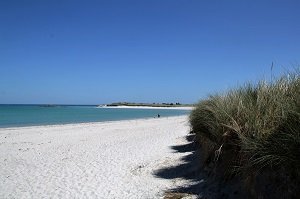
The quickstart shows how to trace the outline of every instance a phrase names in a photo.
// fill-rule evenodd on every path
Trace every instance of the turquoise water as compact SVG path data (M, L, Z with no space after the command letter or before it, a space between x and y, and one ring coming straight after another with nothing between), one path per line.
M61 124L78 123L93 122L112 121L132 119L148 118L152 118L159 114L163 117L185 115L189 113L189 110L154 109L134 109L112 108L98 108L95 106L57 106L49 107L37 105L0 105L0 127L16 127L25 126L48 125Z

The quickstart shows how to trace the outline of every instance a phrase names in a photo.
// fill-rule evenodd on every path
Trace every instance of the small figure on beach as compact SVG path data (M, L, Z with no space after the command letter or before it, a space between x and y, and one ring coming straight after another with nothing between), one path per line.
M160 114L158 114L157 117L160 118Z

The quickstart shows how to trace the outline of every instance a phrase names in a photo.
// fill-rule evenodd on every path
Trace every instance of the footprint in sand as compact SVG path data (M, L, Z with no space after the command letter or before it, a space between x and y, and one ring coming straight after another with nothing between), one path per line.
M141 174L143 169L144 169L146 165L140 165L135 168L131 170L131 173L134 175L140 175Z

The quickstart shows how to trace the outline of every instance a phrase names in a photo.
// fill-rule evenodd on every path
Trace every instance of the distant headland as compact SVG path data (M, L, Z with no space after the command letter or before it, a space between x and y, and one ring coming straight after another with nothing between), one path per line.
M132 107L194 107L194 104L182 104L178 102L174 103L142 103L124 102L115 102L117 103L113 103L104 105L100 105L98 106L115 107L121 107L119 106L125 107L123 106Z

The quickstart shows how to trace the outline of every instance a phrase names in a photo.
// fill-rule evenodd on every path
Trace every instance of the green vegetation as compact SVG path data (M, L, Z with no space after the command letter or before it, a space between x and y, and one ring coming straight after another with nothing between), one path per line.
M192 128L201 147L203 167L214 164L214 174L220 176L225 179L239 178L244 186L254 198L260 197L265 198L272 198L271 196L286 198L291 198L296 197L299 192L300 188L299 184L300 180L300 73L298 69L294 72L284 76L269 83L262 81L256 84L248 84L236 89L231 90L224 94L219 94L208 97L208 99L200 101L190 115L190 121Z

